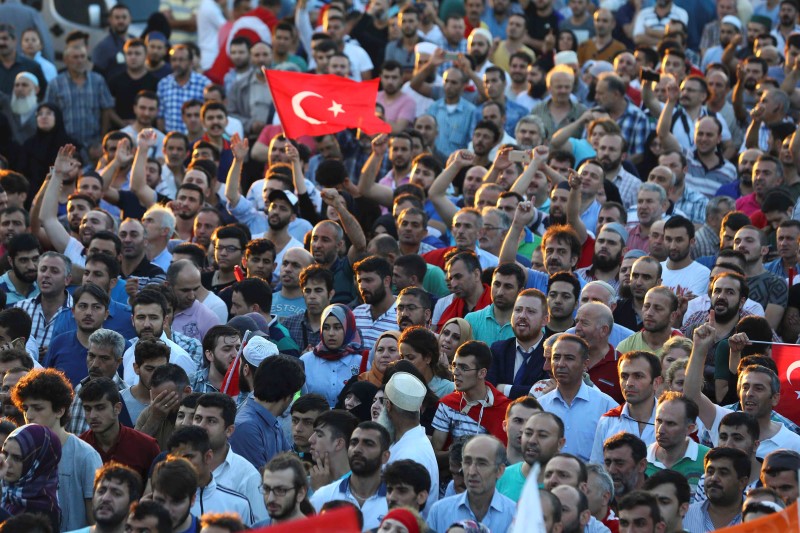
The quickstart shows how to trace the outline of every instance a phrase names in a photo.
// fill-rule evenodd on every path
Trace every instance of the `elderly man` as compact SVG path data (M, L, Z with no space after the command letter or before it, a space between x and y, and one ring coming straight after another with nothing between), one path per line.
M627 140L628 155L633 163L638 163L644 155L646 140L650 132L650 123L643 111L626 98L627 87L621 78L615 73L607 72L600 75L598 79L595 95L597 104L605 109L609 116L619 124L623 138Z
M581 305L578 310L576 318L575 334L588 344L588 362L586 366L591 379L598 389L611 397L618 403L622 403L624 399L621 390L616 363L617 357L617 350L610 344L609 339L614 323L612 311L608 306L602 303L590 301ZM587 453L592 453L590 447Z
M586 108L583 104L572 101L570 97L575 83L575 75L572 69L565 65L558 65L548 72L546 79L547 89L552 99L539 103L532 109L531 114L540 117L544 123L545 129L549 132L555 132L570 123L575 122L584 114Z
M646 182L640 188L637 195L637 204L635 214L638 220L629 222L627 228L629 235L626 246L630 249L649 250L650 233L653 224L657 221L662 219L669 205L666 190L656 183Z
M11 110L11 123L14 142L21 144L36 132L37 127L37 123L35 115L40 89L38 77L29 72L25 71L17 74L14 82L14 86L10 104Z

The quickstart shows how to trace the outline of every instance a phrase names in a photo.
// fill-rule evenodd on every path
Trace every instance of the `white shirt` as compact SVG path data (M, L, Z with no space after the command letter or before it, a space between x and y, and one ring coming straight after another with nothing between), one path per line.
M244 495L250 503L256 522L266 519L268 515L263 496L260 492L261 476L256 468L248 461L228 447L228 451L224 461L212 472L213 478L221 485L232 489Z
M170 358L169 362L176 364L185 370L190 380L197 370L196 364L185 350L171 340L163 332L159 339L166 343L170 348ZM139 382L139 376L134 372L133 365L135 360L134 355L135 346L138 341L138 337L131 340L131 346L123 353L123 379L128 386L133 386Z
M210 69L220 51L220 46L218 40L219 29L227 22L221 9L215 0L201 0L197 13L197 33L198 43L201 53L200 59L201 67L203 71Z
M779 431L770 438L762 439L756 453L757 458L763 458L769 453L780 448L789 449L800 452L800 437L781 424ZM698 436L702 437L703 432L707 432L707 435L715 447L719 442L719 428L722 418L733 411L715 404L715 418L710 428L707 428L699 418L697 420Z
M337 500L345 500L354 504L359 507L363 516L364 531L366 531L378 528L383 517L388 511L386 496L386 487L384 483L380 485L377 492L371 496L364 502L363 506L359 506L358 502L352 494L350 488L350 473L342 479L337 480L332 483L319 488L310 498L310 502L318 513L324 504L330 501Z
M209 291L205 299L201 301L206 307L219 317L221 323L223 324L227 323L229 311L224 301L211 291Z
M374 68L374 66L369 56L356 40L348 39L346 36L343 52L350 59L351 69L351 75L353 80L358 81L362 81L361 72L370 71Z
M676 270L670 270L667 266L668 261L661 262L662 270L662 284L673 289L681 288L690 290L693 294L698 295L707 294L710 272L708 268L695 261L693 261L684 268Z
M613 409L606 414L602 415L598 423L595 435L595 439L590 459L592 463L604 464L603 445L606 439L620 432L629 433L639 437L648 446L655 442L655 416L657 403L654 398L652 411L643 431L639 431L639 421L634 419L630 416L629 407L627 402L617 409Z
M418 426L406 432L397 442L396 442L389 448L390 454L389 463L404 459L410 459L424 466L431 476L431 484L425 509L427 510L438 500L439 490L439 471L436 456L431 443L426 435L424 427Z
M283 257L287 250L294 248L303 248L303 243L299 241L293 237L291 237L290 241L286 244L282 250L277 254L275 259L276 267L273 272L272 280L275 284L279 281L281 270Z

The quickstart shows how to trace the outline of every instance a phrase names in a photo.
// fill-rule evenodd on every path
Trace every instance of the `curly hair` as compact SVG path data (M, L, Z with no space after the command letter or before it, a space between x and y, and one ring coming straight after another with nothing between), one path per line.
M24 413L23 404L30 399L49 401L54 412L64 408L64 413L58 421L63 428L68 422L70 417L69 410L74 398L74 392L68 379L64 373L55 369L47 368L45 369L34 369L24 376L11 391L11 397L15 406Z

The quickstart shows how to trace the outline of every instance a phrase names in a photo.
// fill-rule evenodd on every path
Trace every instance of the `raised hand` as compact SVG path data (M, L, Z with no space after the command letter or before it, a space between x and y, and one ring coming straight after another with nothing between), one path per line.
M150 409L152 414L157 417L162 419L167 417L173 409L175 409L180 403L181 399L176 392L164 390L153 398L151 390L151 400Z
M344 199L336 189L332 188L324 188L321 193L322 198L325 203L337 209L346 209L346 203Z
M56 159L53 165L55 173L63 177L67 176L73 168L74 162L74 155L76 151L76 147L71 144L67 144L59 149Z
M133 159L134 155L130 142L127 138L123 138L118 142L117 147L114 158L114 161L116 161L120 167L125 167L130 164Z
M582 177L573 169L569 170L568 182L572 190L578 190L582 185Z
M236 132L231 139L231 150L236 161L243 161L246 159L249 149L249 142L247 138L242 139Z
M289 159L292 164L299 162L300 159L299 152L295 146L291 143L287 143L285 147L285 151Z
M513 147L509 146L506 146L497 151L494 162L494 166L496 170L502 172L512 164L509 159L509 155L512 150L513 152Z
M534 215L534 211L533 204L528 201L518 203L515 211L512 224L519 228L522 227L526 227L533 221Z
M385 155L388 150L388 136L385 134L380 134L374 138L371 143L372 145L372 153L376 156L381 158Z
M315 490L332 482L332 474L330 466L330 462L328 453L325 453L320 459L320 463L313 465L310 472L311 484L312 488Z
M155 129L150 128L146 128L140 132L137 137L137 147L146 151L157 144L157 134Z
M694 331L693 336L693 340L695 347L702 347L706 350L716 341L716 329L710 322L697 327ZM715 313L712 309L711 314Z
M746 333L742 332L730 336L728 339L731 353L740 353L750 342L748 337Z
M755 121L763 121L766 112L766 108L760 103L757 103L750 113L751 119Z
M453 164L463 167L469 166L473 164L475 156L471 151L464 149L454 152Z
M680 90L677 83L672 82L668 82L666 87L667 101L670 103L676 104L678 102L680 94Z

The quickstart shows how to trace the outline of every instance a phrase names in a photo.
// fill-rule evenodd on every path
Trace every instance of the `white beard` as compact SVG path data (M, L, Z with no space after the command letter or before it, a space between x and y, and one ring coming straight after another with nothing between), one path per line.
M395 441L396 431L394 426L392 422L389 418L385 406L378 418L377 423L383 426L388 432L390 436L390 440L393 444Z
M37 103L37 99L36 94L31 93L29 96L20 98L15 95L12 95L11 104L11 109L14 114L23 116L27 115L35 110Z

